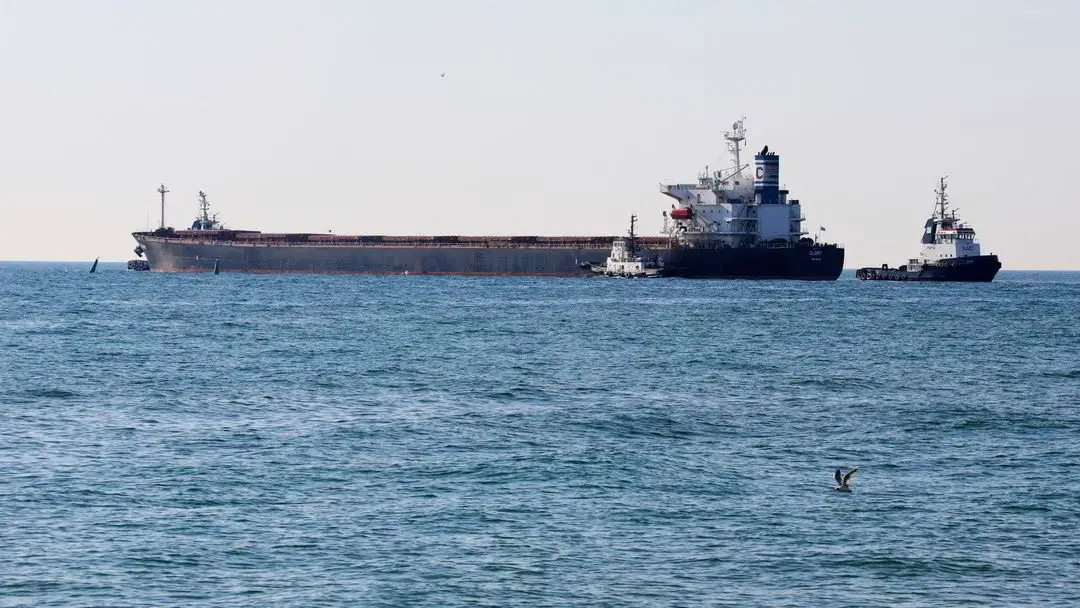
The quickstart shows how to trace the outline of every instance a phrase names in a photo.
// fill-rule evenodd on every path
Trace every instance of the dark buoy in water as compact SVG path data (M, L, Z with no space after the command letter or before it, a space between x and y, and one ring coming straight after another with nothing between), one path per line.
M214 271L214 273L215 275L219 274L219 260L215 260Z
M95 258L95 259L89 272L91 273L95 273L98 264L99 258Z

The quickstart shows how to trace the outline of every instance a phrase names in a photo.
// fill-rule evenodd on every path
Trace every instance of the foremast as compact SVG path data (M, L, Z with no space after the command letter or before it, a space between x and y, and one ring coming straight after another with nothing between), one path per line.
M165 196L169 191L164 184L161 184L157 190L160 195L161 201L161 214L160 221L159 230L165 230Z

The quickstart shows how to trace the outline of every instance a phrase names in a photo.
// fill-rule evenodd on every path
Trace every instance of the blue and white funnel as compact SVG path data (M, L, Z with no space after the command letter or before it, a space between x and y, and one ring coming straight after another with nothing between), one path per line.
M755 195L759 195L760 204L776 204L780 202L779 197L779 156L774 153L769 153L767 146L763 151L755 156L754 190Z

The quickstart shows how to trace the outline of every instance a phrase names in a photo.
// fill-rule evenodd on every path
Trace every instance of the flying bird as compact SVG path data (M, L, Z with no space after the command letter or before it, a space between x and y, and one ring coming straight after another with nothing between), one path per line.
M445 78L445 73L441 73L440 77Z
M841 474L841 469L836 469L834 476L835 481L839 485L834 489L841 492L852 492L850 484L854 479L859 468L855 468L850 470L844 475Z

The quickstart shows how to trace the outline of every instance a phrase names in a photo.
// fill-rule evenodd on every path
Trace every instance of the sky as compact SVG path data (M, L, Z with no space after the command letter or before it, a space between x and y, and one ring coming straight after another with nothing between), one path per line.
M158 185L168 186L166 224L191 225L202 189L227 227L272 232L324 232L372 234L620 234L634 212L644 234L659 234L670 199L660 194L659 183L692 181L703 167L729 164L722 133L745 115L751 151L766 145L781 155L781 181L803 205L807 229L846 247L846 267L903 263L918 252L923 222L933 208L937 178L948 175L952 203L1007 269L1080 269L1080 207L1067 176L1080 165L1080 77L1079 3L1068 1L837 1L601 0L163 1L0 0L0 260L126 260L134 257L131 233L159 223Z

